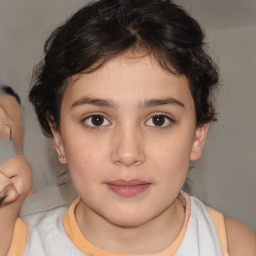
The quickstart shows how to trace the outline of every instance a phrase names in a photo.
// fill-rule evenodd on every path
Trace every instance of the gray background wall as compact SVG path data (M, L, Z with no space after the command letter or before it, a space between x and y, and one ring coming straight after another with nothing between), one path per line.
M221 73L221 85L218 96L218 103L219 121L212 126L208 139L203 157L196 163L190 174L192 193L211 206L227 215L241 219L249 225L256 231L256 184L256 105L255 101L256 91L256 0L179 0L175 1L184 7L195 16L206 32L207 38L212 55L219 65ZM32 70L35 65L42 57L43 44L51 31L87 1L79 0L0 0L0 83L13 86L21 96L25 110L25 123L26 127L25 150L34 172L34 188L40 188L56 183L56 173L60 172L61 168L57 163L51 140L44 138L41 133L31 106L28 102L27 97Z

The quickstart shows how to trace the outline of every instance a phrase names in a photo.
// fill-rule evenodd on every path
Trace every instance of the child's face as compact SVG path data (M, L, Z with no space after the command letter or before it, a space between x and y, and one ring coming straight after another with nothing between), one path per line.
M55 145L59 154L66 155L60 162L68 164L74 186L83 200L87 213L92 216L102 216L104 220L114 224L132 226L140 225L162 215L172 211L173 203L177 197L187 175L190 160L195 160L200 157L208 126L207 124L196 129L196 122L194 104L186 78L182 76L175 76L165 71L150 57L132 58L119 57L107 63L99 70L71 81L64 94L61 109L60 132L54 132Z

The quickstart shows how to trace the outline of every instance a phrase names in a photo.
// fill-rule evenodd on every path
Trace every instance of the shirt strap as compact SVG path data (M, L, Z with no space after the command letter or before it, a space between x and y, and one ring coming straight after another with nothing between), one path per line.
M8 256L22 256L23 252L25 248L27 238L27 234L28 230L26 224L20 219L22 218L18 218L16 221L14 229L13 238L12 240L10 249L7 255Z
M206 206L206 208L213 221L217 231L219 238L221 246L222 251L222 255L224 256L228 256L227 238L225 225L224 218L223 214L222 214L215 210L211 208Z

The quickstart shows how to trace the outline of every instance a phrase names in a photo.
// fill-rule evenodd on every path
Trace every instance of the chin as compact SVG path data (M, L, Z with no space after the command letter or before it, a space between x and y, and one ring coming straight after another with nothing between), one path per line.
M145 224L145 219L143 218L140 219L136 218L137 219L131 218L124 218L120 219L121 218L117 219L110 220L111 223L115 225L120 227L127 228L137 227L142 225Z
M111 223L117 226L124 227L137 227L142 225L149 221L151 219L145 212L133 211L135 212L123 211L115 211L115 215L113 217L113 213L105 218Z

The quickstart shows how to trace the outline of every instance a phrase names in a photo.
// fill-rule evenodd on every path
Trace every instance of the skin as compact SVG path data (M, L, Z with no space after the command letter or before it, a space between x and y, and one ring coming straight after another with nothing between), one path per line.
M30 165L23 153L23 144L24 128L22 120L22 115L19 104L14 97L7 94L0 94L0 135L2 138L11 139L15 147L16 155L5 161L0 163L0 196L1 200L0 215L0 237L5 239L0 239L0 245L1 251L0 255L7 255L13 235L14 226L23 202L26 196L31 189L32 183L32 174Z
M7 94L1 93L0 94L0 135L1 137L8 138L12 140L15 146L15 150L17 154L23 154L23 146L24 128L20 106L16 99L12 96Z
M0 189L1 195L5 194L5 200L3 201L3 205L8 204L14 201L21 195L28 193L31 188L32 179L31 174L31 169L29 164L23 153L23 146L24 128L20 106L16 99L12 96L4 93L0 93L0 134L1 138L11 139L15 148L16 155L9 159L5 161L0 163L0 174L1 178Z
M184 209L181 203L177 198L187 175L190 161L196 160L200 157L205 140L209 124L196 127L194 104L189 88L187 79L183 76L175 76L165 71L150 57L122 56L111 61L99 70L85 76L71 78L65 92L61 106L60 132L53 129L55 144L58 154L65 158L59 158L62 164L68 164L72 181L82 200L76 209L76 218L83 233L90 242L103 249L133 254L141 254L156 253L165 249L177 236L184 221ZM107 184L113 180L126 180L138 179L150 184L146 190L133 197L123 197L113 192ZM103 123L98 127L94 127L92 114L97 114L103 116ZM164 120L160 126L155 125L154 121L158 114Z
M196 128L193 100L188 89L188 85L185 77L175 77L164 71L149 57L136 59L125 56L114 60L110 62L100 70L78 80L74 77L70 78L68 88L64 95L61 110L61 130L57 131L52 128L56 147L61 164L69 164L72 179L75 186L82 199L75 212L77 221L83 234L95 245L103 249L134 254L142 254L159 252L168 246L176 237L184 221L184 209L180 201L176 198L187 174L188 165L190 160L195 160L200 157L208 128L208 124ZM0 164L0 195L8 190L8 195L0 208L0 241L1 255L6 255L11 242L14 226L24 199L31 188L32 178L30 166L23 154L18 155ZM230 218L225 218L226 224L229 252L230 256L243 255L255 255L255 234L245 224ZM112 192L106 185L106 181L120 178L125 179L139 178L147 181L151 184L148 189L133 197L122 197ZM0 124L6 124L2 134L8 138L10 134L15 134L15 130L9 131L15 127L23 127L22 120L13 116L6 104L0 115ZM100 113L106 116L101 128L92 127L91 113ZM182 105L172 100L161 105L151 101L151 105L140 104L150 99L164 98L168 97L180 101ZM85 100L81 101L81 97L101 98L107 100L111 99L115 106L106 106L106 102L99 101L88 104ZM164 118L161 127L156 127L151 117L157 114L170 116L174 121Z
M234 256L249 255L256 256L256 235L247 225L240 221L230 217L225 217L225 221L227 237L228 245L228 249L230 256Z
M188 87L188 82L185 77L172 75L161 69L157 63L148 56L130 54L116 58L108 63L99 70L85 76L71 77L61 105L61 125L60 131L54 130L54 124L51 124L56 149L61 163L69 165L70 173L74 185L82 199L75 212L77 221L83 234L93 245L106 250L132 254L150 254L162 251L172 243L181 229L184 219L184 209L177 197L188 171L189 162L200 158L208 130L209 123L196 128L194 103ZM256 237L254 232L242 222L229 217L225 217L229 256L256 255ZM106 186L107 182L120 179L125 180L138 179L151 183L150 187L145 191L133 197L123 197L114 193ZM172 118L167 120L157 128L153 121L156 114L165 115ZM159 103L145 104L151 100L172 98L168 104ZM91 114L99 114L103 116L99 127L95 127L95 119Z
M5 198L0 207L0 249L1 247L0 256L6 256L10 246L12 240L15 223L19 215L20 210L23 202L26 196L31 189L32 183L32 176L31 169L30 165L25 156L20 154L13 157L1 163L0 164L0 197L4 196Z

